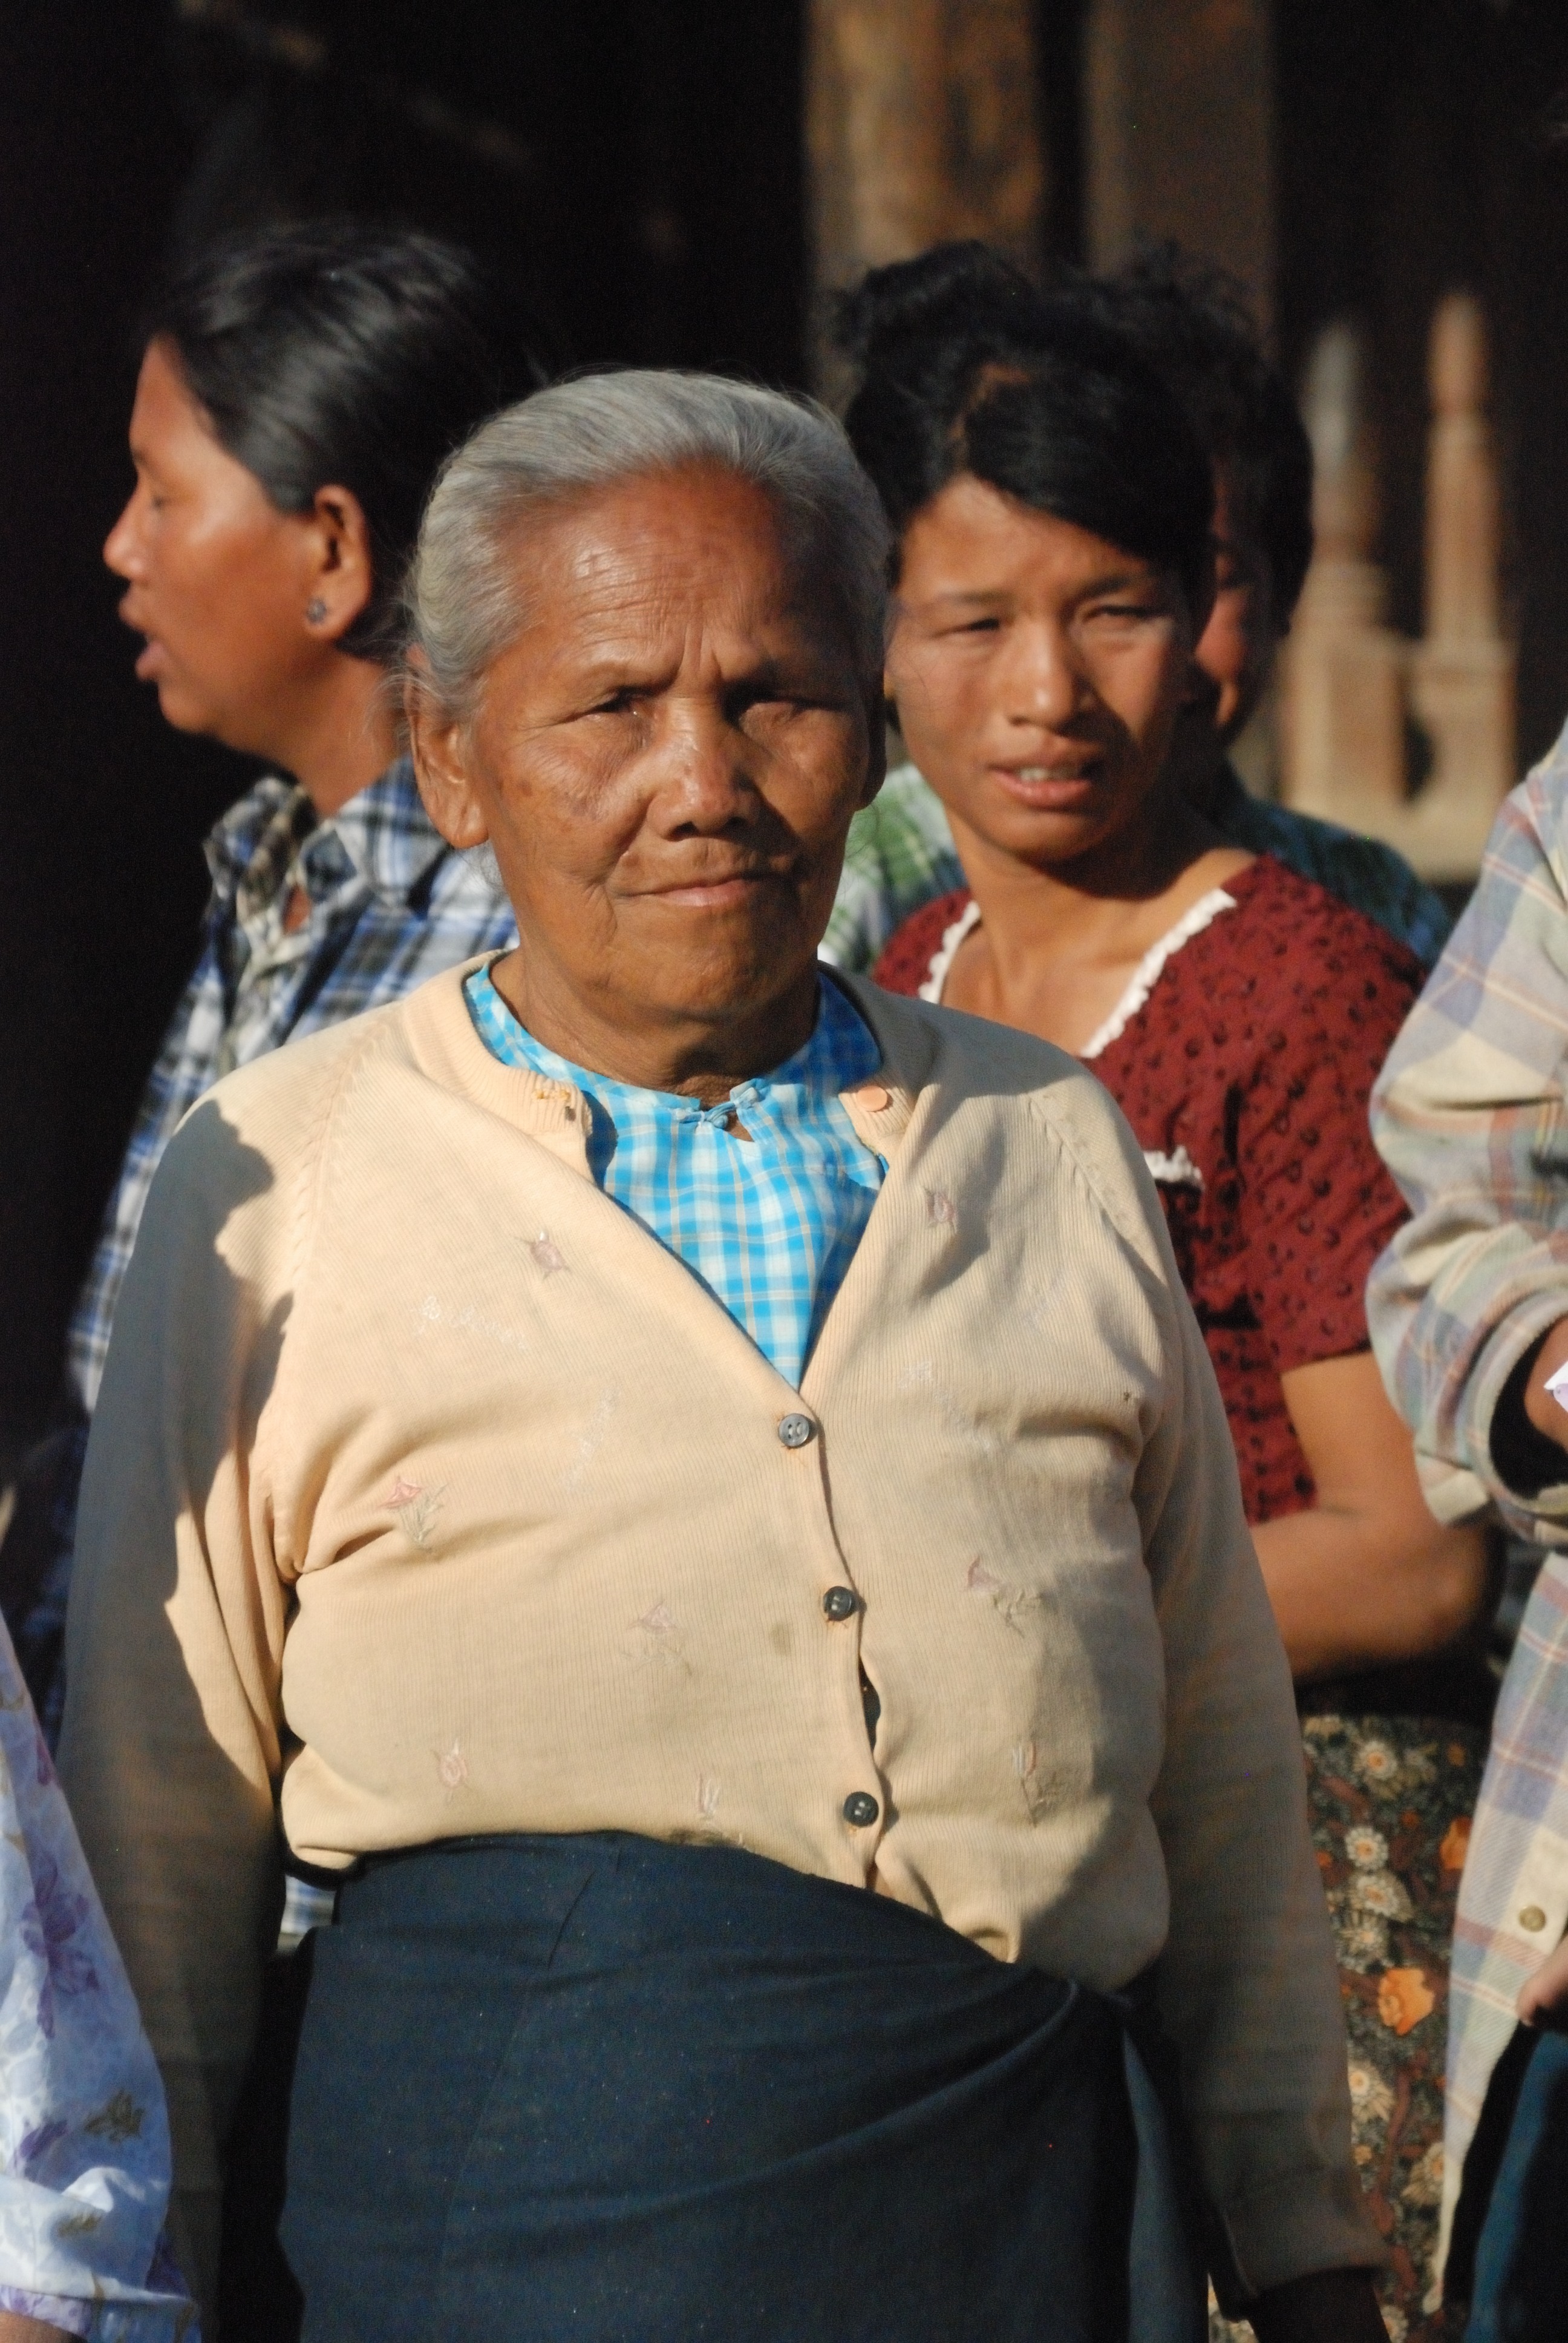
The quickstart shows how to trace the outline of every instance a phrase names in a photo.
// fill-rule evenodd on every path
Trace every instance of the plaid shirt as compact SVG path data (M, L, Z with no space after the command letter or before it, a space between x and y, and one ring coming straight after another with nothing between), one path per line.
M73 1392L87 1414L95 1404L115 1309L154 1173L170 1138L186 1113L222 1074L290 1041L401 996L451 964L515 941L515 920L489 860L457 853L447 846L426 815L408 760L404 758L325 821L317 821L304 791L277 778L264 778L216 824L205 847L213 883L201 953L148 1081L94 1260L69 1331L67 1373ZM293 934L284 932L284 910L296 885L308 900L308 916Z
M1568 1461L1539 1441L1533 1457L1498 1426L1504 1459L1516 1482L1528 1484L1543 1465L1543 1485L1511 1485L1493 1453L1493 1418L1505 1383L1535 1339L1568 1312L1568 734L1503 804L1489 841L1478 889L1393 1050L1372 1097L1373 1134L1413 1213L1373 1271L1368 1295L1371 1332L1386 1383L1413 1433L1427 1499L1442 1518L1459 1519L1492 1503L1516 1534L1552 1549L1568 1547ZM1489 2077L1513 2028L1516 1995L1568 1926L1568 1554L1549 1553L1530 1595L1502 1693L1461 1890L1451 1992L1445 2157L1447 2224Z
M942 804L911 763L892 771L878 798L851 824L842 879L822 949L823 958L855 972L869 970L897 927L923 904L968 885ZM1425 967L1432 967L1449 932L1451 921L1443 904L1392 849L1329 823L1252 798L1230 767L1211 818L1229 842L1277 860L1368 916L1412 950Z
M831 981L821 983L819 1017L809 1042L772 1073L742 1082L718 1106L632 1086L574 1066L535 1040L505 1006L485 970L469 978L466 990L476 1030L496 1057L576 1088L588 1103L588 1166L600 1187L683 1262L757 1344L785 1381L799 1386L814 1340L868 1223L886 1168L856 1134L839 1095L877 1072L881 1049L843 991ZM733 1134L738 1119L750 1143Z
M429 823L405 758L326 820L317 821L305 792L278 778L264 778L215 826L206 850L213 883L199 958L151 1073L67 1341L66 1383L79 1414L39 1448L45 1555L32 1607L15 1625L15 1644L50 1741L57 1733L65 1689L60 1654L87 1418L96 1401L115 1309L156 1168L181 1119L223 1073L287 1041L402 995L445 968L515 941L515 920L488 857L455 853ZM285 928L286 908L296 887L308 901L308 915L292 933Z

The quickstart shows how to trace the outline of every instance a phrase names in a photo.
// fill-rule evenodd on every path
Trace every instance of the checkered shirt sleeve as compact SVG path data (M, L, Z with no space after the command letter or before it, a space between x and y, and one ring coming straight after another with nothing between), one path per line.
M1459 1519L1493 1502L1519 1535L1550 1544L1568 1544L1568 1465L1563 1484L1525 1496L1505 1483L1492 1454L1491 1429L1498 1399L1515 1364L1541 1334L1568 1311L1568 734L1503 806L1487 847L1479 886L1392 1051L1372 1096L1373 1136L1412 1215L1374 1267L1367 1294L1372 1338L1392 1398L1412 1430L1426 1496L1440 1518Z
M1412 1217L1372 1271L1368 1318L1385 1382L1413 1432L1428 1500L1443 1518L1460 1518L1492 1501L1518 1534L1551 1546L1568 1545L1568 1482L1527 1496L1507 1486L1492 1455L1492 1422L1502 1389L1521 1356L1568 1306L1568 733L1500 809L1473 897L1392 1051L1372 1097L1373 1136L1412 1208ZM1568 1554L1548 1554L1527 1604L1502 1694L1461 1887L1451 1983L1445 2142L1445 2237L1488 2079L1513 2029L1516 1995L1568 1926Z
M1469 2148L1493 2068L1514 2030L1517 1993L1562 1938L1568 1923L1568 1556L1553 1553L1543 1564L1526 1608L1495 1714L1491 1746L1461 1885L1451 1970L1444 2148L1446 2237Z

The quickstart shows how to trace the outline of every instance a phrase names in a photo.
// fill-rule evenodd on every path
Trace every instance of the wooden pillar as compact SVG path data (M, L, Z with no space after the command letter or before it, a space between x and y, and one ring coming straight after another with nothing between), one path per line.
M1231 270L1247 288L1257 314L1267 324L1272 310L1275 259L1273 62L1268 0L1090 0L1084 42L1085 212L1089 258L1095 268L1113 268L1141 237L1175 240Z
M1405 786L1404 699L1407 644L1386 625L1387 579L1372 559L1379 519L1377 487L1362 397L1362 352L1352 327L1342 322L1326 329L1314 349L1302 402L1314 459L1313 508L1314 554L1282 661L1282 796L1298 810L1382 835L1403 816Z
M982 237L1029 264L1036 258L1045 176L1037 118L1036 65L1032 0L810 0L807 127L817 296L851 283L867 267L913 256L935 241ZM818 314L819 377L829 396L839 387Z
M1417 825L1412 850L1433 877L1468 879L1475 874L1498 805L1514 780L1514 650L1503 633L1500 608L1501 497L1495 452L1488 413L1489 369L1486 322L1475 299L1454 292L1440 305L1433 320L1428 368L1432 416L1429 444L1426 523L1426 636L1412 656L1412 705L1432 746L1432 770L1413 811Z
M1282 660L1282 794L1296 809L1334 820L1396 846L1425 878L1443 883L1473 880L1498 804L1513 779L1514 651L1501 629L1499 588L1500 503L1496 462L1488 415L1485 320L1472 297L1450 295L1433 317L1430 365L1432 404L1427 491L1426 637L1410 644L1385 626L1386 581L1372 558L1377 526L1377 493L1360 396L1358 347L1347 326L1332 327L1318 344L1303 407L1315 453L1314 556ZM1403 725L1408 708L1432 743L1432 768L1418 793L1409 794Z

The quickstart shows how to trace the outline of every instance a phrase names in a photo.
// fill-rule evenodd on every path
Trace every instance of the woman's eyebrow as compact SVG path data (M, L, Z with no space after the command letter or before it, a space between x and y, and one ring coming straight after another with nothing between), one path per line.
M1157 589L1161 582L1159 576L1143 568L1109 572L1089 581L1079 589L1076 598L1081 600L1141 588Z
M999 587L994 588L956 589L939 591L922 598L922 607L933 608L995 608L1014 599L1011 589Z

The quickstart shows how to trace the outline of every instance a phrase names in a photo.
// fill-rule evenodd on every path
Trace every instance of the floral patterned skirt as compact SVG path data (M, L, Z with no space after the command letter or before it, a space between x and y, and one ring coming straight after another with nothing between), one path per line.
M1392 2265L1379 2282L1385 2320L1394 2343L1438 2343L1447 2333L1442 2313L1426 2311L1442 2192L1443 2082L1449 1968L1457 1892L1485 1755L1486 1734L1476 1726L1428 1718L1312 1715L1303 1721L1311 1825L1335 1936L1349 2045L1354 2153L1374 2223L1389 2247ZM1226 2322L1215 2313L1210 2324L1214 2339L1250 2337L1250 2326Z

